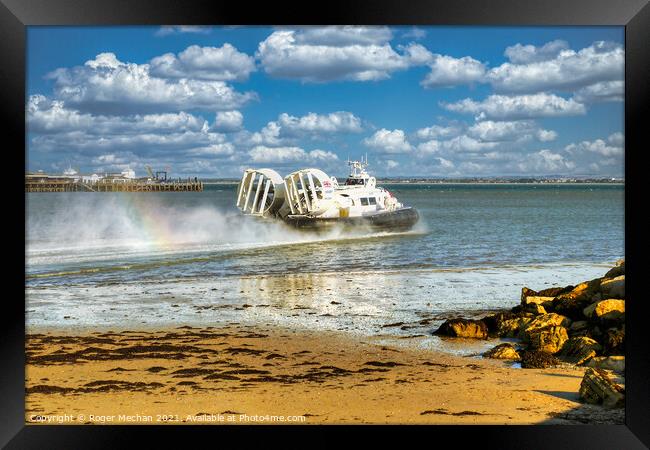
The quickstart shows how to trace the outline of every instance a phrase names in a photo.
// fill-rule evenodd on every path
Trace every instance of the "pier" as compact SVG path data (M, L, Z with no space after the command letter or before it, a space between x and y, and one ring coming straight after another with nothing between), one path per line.
M163 180L165 181L147 179L117 180L111 179L87 180L27 174L25 181L25 192L178 192L203 191L203 182L196 179L176 180Z

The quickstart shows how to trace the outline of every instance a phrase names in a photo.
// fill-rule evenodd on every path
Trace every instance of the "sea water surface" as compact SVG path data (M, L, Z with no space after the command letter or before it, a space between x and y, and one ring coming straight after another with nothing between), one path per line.
M517 304L522 285L535 289L573 283L603 275L616 260L624 256L624 186L605 184L406 184L384 185L404 203L418 208L421 222L409 233L333 230L319 234L298 231L277 223L242 216L234 206L236 185L207 185L203 192L165 193L26 193L26 313L28 328L108 328L117 330L135 327L189 326L217 326L230 323L289 326L296 328L337 330L368 336L383 336L394 339L417 338L418 345L449 349L453 344L429 335L445 318L476 315Z

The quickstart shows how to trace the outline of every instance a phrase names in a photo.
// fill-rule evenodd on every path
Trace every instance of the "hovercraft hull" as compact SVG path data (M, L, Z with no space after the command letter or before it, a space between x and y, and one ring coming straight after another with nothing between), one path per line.
M286 223L300 229L326 229L336 226L351 227L368 227L378 230L403 231L408 231L416 224L419 219L419 214L413 207L405 207L394 211L356 217L338 218L319 218L297 215L290 215L284 219Z

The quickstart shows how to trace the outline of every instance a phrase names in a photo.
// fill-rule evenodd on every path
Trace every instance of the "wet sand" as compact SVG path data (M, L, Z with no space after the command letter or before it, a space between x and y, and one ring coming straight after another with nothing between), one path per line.
M234 424L274 423L335 424L347 423L480 424L623 423L623 411L582 404L578 400L578 389L585 369L574 367L543 369L516 369L501 361L457 356L401 346L388 346L370 339L332 332L306 332L277 328L231 325L223 328L199 328L185 327L163 330L85 331L31 330L26 340L27 361L26 380L26 422L30 424L54 423L73 424Z

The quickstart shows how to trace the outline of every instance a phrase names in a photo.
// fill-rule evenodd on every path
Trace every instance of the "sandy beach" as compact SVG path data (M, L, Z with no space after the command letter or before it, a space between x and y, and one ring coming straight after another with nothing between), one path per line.
M626 232L625 27L290 26L181 26L29 27L24 54L27 65L23 104L25 124L24 229L25 422L30 425L431 424L625 424L625 404L633 408L638 398L632 376L626 387L626 306L625 277ZM627 365L628 374L639 366L633 358Z
M544 369L518 369L505 362L474 357L463 357L403 346L388 346L368 338L333 332L308 332L279 328L233 325L217 328L182 327L163 330L83 331L31 330L26 340L26 423L31 424L234 424L295 423L304 424L530 424L623 423L624 412L581 403L578 398L578 390L585 368L568 366Z

